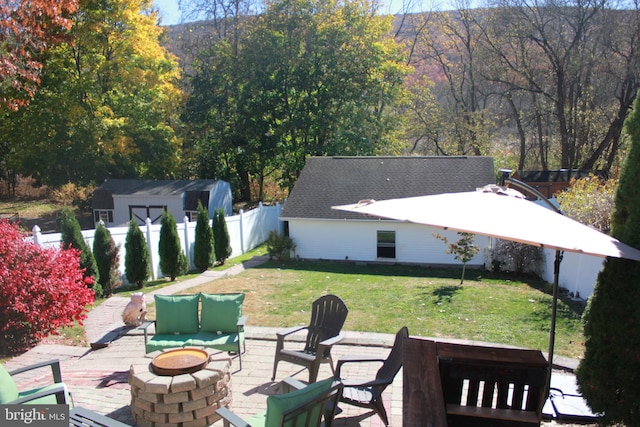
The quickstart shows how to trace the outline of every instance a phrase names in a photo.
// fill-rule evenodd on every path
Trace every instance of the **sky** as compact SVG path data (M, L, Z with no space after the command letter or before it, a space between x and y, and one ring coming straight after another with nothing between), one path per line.
M178 0L154 0L154 5L159 11L160 16L162 25L174 25L180 23L180 13L178 7Z
M159 11L160 16L162 25L174 25L180 23L180 12L178 8L178 0L154 0L154 5ZM400 6L403 0L390 0L392 9L391 12L396 12L400 9L399 4ZM394 3L398 3L398 7L394 7Z

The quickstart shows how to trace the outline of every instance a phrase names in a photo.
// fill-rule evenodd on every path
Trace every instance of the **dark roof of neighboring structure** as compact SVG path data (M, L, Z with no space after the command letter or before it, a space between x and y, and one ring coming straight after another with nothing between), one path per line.
M148 180L126 179L106 179L103 183L97 190L105 190L115 194L122 194L133 195L133 194L158 196L163 195L180 195L186 191L202 191L211 189L220 181L216 180L207 179L199 180Z
M94 191L93 204L94 209L114 209L113 195L137 195L141 197L155 196L174 197L182 197L183 193L188 192L193 192L208 191L215 187L220 181L208 179L198 180L148 180L126 179L106 179L103 184Z
M568 182L573 178L584 178L593 175L606 179L608 179L608 175L606 171L598 170L593 171L587 170L574 170L563 169L559 170L533 171L520 171L515 174L520 177L520 180L528 182Z
M281 219L306 218L322 219L373 218L362 215L331 209L331 206L355 203L364 199L380 200L455 192L473 191L479 187L496 182L492 157L466 157L462 156L450 157L438 157L312 157L308 159L281 213Z

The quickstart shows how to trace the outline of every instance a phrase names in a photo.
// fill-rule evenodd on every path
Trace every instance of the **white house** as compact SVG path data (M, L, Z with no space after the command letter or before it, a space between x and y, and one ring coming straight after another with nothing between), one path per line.
M496 181L492 157L313 157L308 159L281 213L280 219L285 222L285 229L296 245L295 256L305 259L343 260L369 262L410 263L437 265L460 265L453 255L445 253L447 247L444 242L434 237L434 233L442 234L452 241L460 239L457 234L419 225L387 220L331 209L332 206L350 204L365 199L379 200L454 192L472 191ZM485 266L485 250L489 245L489 238L476 235L475 242L482 250L467 266ZM469 215L473 215L473 206L469 206Z
M106 226L124 226L130 219L136 219L140 225L144 225L147 218L153 223L159 223L163 210L172 213L177 222L181 222L186 215L192 221L196 220L198 202L208 209L211 218L215 209L224 208L226 217L232 215L232 196L230 184L226 181L216 180L148 180L122 179L106 179L103 184L94 191L93 202L94 223L102 220Z

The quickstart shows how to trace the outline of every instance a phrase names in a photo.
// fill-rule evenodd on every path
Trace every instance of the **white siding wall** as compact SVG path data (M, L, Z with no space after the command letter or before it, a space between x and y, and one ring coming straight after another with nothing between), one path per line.
M207 208L211 217L216 208L224 208L225 212L225 216L231 216L233 212L233 204L231 188L229 183L225 181L218 181L214 188L210 192L209 204Z
M442 264L461 265L454 257L445 253L446 247L443 242L433 237L433 233L438 233L447 237L452 242L458 240L458 233L420 225L382 220L376 221L355 221L299 220L289 220L289 234L296 244L295 256L305 259L345 260L347 256L350 261L377 261L417 263L424 264ZM581 298L586 299L591 295L599 272L603 265L603 259L587 255L565 252L560 268L559 285L575 295L579 294ZM380 259L376 257L377 230L396 231L396 260ZM489 238L482 236L475 236L475 242L481 249L477 256L467 266L484 266L491 243ZM555 251L545 250L545 266L542 278L549 283L553 283Z
M305 259L321 259L363 261L373 261L430 264L447 264L460 265L460 262L451 255L445 253L447 247L445 243L433 237L433 233L440 233L453 242L459 239L458 234L420 225L391 221L345 221L299 220L289 220L289 234L296 245L295 256ZM396 231L396 259L377 258L377 231ZM471 266L483 266L485 262L485 249L489 243L489 239L483 236L476 236L475 242L481 249L477 256L466 265Z

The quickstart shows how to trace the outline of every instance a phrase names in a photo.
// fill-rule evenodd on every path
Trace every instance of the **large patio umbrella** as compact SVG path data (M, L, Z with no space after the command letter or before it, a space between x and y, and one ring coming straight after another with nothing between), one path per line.
M551 372L554 350L558 279L562 251L581 253L602 257L626 258L640 261L640 251L596 230L531 201L526 200L519 192L510 189L504 190L494 185L490 190L484 189L474 192L448 193L436 195L384 200L382 201L364 200L354 204L333 207L333 209L365 214L390 219L426 225L459 232L465 232L508 240L556 250L552 312L549 346L549 367Z

